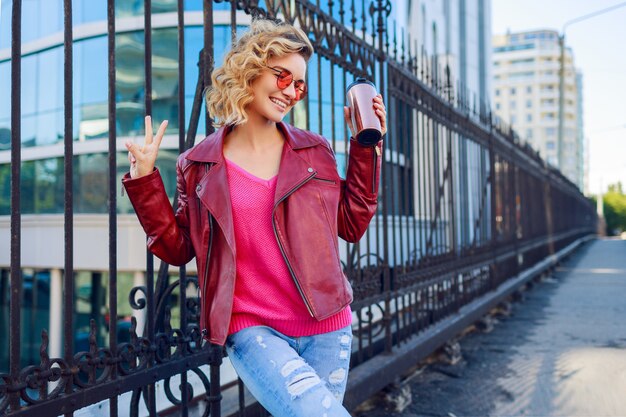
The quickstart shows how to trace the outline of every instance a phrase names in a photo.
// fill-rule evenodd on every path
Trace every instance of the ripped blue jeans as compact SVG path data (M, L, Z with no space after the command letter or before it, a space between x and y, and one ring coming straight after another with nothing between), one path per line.
M266 326L252 326L229 336L226 341L226 349L232 365L246 386L261 405L275 417L350 417L350 413L341 405L345 393L351 352L352 333L350 325L337 331L312 336L300 337L288 337Z

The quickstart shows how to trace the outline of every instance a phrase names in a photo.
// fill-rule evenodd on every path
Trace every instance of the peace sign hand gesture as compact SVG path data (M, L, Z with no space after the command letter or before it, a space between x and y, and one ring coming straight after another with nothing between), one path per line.
M130 164L130 175L133 179L145 176L153 172L159 148L169 121L166 120L162 122L155 136L153 138L152 122L150 116L145 116L145 139L142 147L128 140L125 145L129 152L128 157Z

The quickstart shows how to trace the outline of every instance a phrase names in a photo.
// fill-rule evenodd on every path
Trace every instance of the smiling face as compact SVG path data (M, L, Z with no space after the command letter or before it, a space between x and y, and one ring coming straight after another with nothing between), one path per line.
M304 80L306 72L306 61L299 53L292 53L279 58L270 58L268 61L268 68L262 70L261 74L250 84L253 91L254 97L253 101L248 105L246 110L251 120L258 119L264 122L280 122L295 104L296 92L295 81L284 89L280 89L277 84L277 72L269 68L286 69L292 73L294 80Z

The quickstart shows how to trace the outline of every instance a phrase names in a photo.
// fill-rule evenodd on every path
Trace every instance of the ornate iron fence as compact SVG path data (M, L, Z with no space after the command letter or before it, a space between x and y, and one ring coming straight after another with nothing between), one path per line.
M386 100L390 127L386 140L379 210L364 238L357 244L342 243L342 263L355 291L352 367L381 376L379 383L391 382L388 375L371 365L381 353L393 353L414 338L529 267L595 230L594 208L561 173L547 166L532 149L521 145L514 133L493 116L485 104L475 102L465 88L453 80L449 68L435 57L427 57L411 40L388 29L389 1L238 1L203 1L204 47L199 58L199 72L189 125L179 127L179 152L193 146L201 119L203 90L209 86L213 61L214 3L230 3L230 25L234 39L238 22L247 15L279 19L299 25L309 34L317 53L309 65L310 94L302 111L290 114L291 122L330 136L340 164L345 163L347 132L341 117L345 88L357 75L375 80ZM198 281L181 267L179 278L172 282L165 263L155 272L153 257L148 253L146 285L134 288L128 298L133 309L147 311L145 329L139 332L133 318L127 341L119 342L115 319L109 319L108 339L103 347L97 343L97 323L92 319L88 351L76 352L72 321L74 309L73 209L72 54L72 0L64 0L64 176L65 180L63 305L65 326L62 358L48 357L48 334L41 332L40 362L21 368L20 305L22 297L20 184L21 138L21 0L12 0L11 59L11 214L9 370L0 376L0 414L20 416L71 415L76 410L108 399L108 415L140 415L140 406L151 416L157 415L157 397L161 391L173 409L186 416L191 405L203 408L203 415L218 416L232 412L220 408L229 401L241 414L254 412L240 380L219 386L223 349L203 342L198 327L198 298L187 296ZM107 0L108 63L108 138L109 316L117 317L117 300L116 91L116 1ZM144 0L145 84L145 113L152 114L152 1ZM178 120L185 121L184 1L176 2L179 71ZM371 392L356 383L349 386L346 402L352 407ZM133 392L129 404L118 404L119 394ZM172 308L180 310L179 323L171 323ZM188 377L196 378L203 393L196 393ZM210 119L206 117L205 133L211 133ZM206 400L206 407L198 406L198 399Z

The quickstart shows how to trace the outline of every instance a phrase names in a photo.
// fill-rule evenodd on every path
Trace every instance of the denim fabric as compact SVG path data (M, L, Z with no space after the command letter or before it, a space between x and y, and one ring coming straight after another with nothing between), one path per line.
M312 336L298 337L288 337L267 326L253 326L241 330L229 336L226 341L226 350L233 366L239 376L256 399L275 417L350 417L350 413L341 405L346 387L351 350L352 334L350 326L331 332Z

